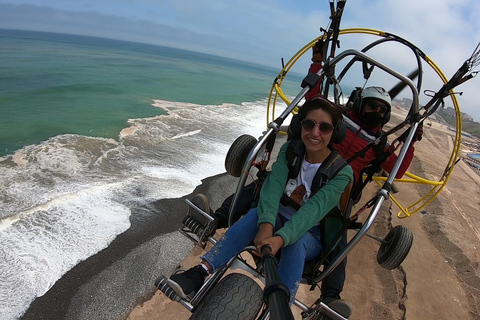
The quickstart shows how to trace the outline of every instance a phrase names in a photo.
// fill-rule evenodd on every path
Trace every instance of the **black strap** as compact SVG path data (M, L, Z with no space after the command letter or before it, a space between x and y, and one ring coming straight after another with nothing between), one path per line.
M325 159L313 178L311 188L311 193L310 197L312 197L327 183L332 179L348 164L339 154L336 150L332 150L327 158ZM295 179L298 175L301 169L302 162L306 151L305 146L300 138L292 140L287 148L286 153L287 164L289 171L286 183L288 182L288 179ZM282 194L281 201L282 205L286 206L290 206L296 210L297 210L301 207L286 195Z
M384 153L383 152L387 142L387 135L383 130L379 130L377 133L377 138L380 138L379 142L377 143L376 144L377 140L371 142L365 147L361 150L356 153L348 159L347 158L347 163L349 163L356 159L356 158L360 156L363 158L368 150L372 148L373 148L376 153L376 159L378 158L382 158ZM387 158L389 157L385 157L382 161L383 162Z
M348 163L342 158L336 150L332 150L332 151L325 161L322 164L316 174L312 182L312 190L311 196L312 196L339 173ZM326 179L322 181L322 177L322 173ZM324 167L322 171L322 167Z
M390 150L384 151L387 144L387 134L382 130L377 131L377 139L369 144L364 148L356 153L351 157L347 161L348 164L360 156L363 158L368 150L372 147L376 154L375 158L370 164L370 165L362 169L360 173L360 178L365 174L368 176L364 179L359 181L355 181L354 185L352 189L351 198L359 198L360 195L364 187L373 179L373 175L378 172L381 168L381 164L394 152ZM377 142L378 137L381 139Z
M281 204L287 207L288 206L289 206L298 211L299 210L301 206L284 193L283 193L281 198L280 201Z

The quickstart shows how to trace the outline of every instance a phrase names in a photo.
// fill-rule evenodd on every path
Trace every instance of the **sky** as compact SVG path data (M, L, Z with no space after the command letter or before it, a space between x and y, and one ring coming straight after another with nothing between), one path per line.
M300 49L321 34L320 29L329 26L329 0L181 0L78 0L74 1L56 0L0 0L0 29L13 29L68 33L155 44L211 54L265 65L281 69L281 58L287 61ZM447 78L451 77L466 59L470 57L480 40L480 0L347 0L340 28L365 28L385 31L406 39L421 49L443 72ZM456 88L461 111L471 115L475 121L480 122L480 111L477 98L480 86L480 77L468 81ZM376 51L387 63L405 74L411 66L411 58L407 59L404 51L387 45ZM340 47L337 52L352 48L360 50L374 39L369 36L356 35L340 38ZM309 61L306 57L295 66L301 72L306 72ZM426 89L438 90L441 84L432 80L431 86L427 85ZM434 78L426 72L425 79Z

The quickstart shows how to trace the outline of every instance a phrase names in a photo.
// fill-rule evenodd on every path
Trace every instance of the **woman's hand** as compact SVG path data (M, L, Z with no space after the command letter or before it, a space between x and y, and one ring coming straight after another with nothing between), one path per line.
M271 247L272 251L272 255L275 255L280 249L284 245L284 241L282 237L278 236L273 236L260 241L256 246L259 253L261 249L264 245L268 245Z
M273 227L271 224L267 223L263 223L259 225L259 230L253 241L257 249L257 251L253 253L261 257L259 243L268 238L271 238L273 235Z
M257 246L259 242L267 238L269 238L273 236L273 227L271 224L267 223L263 223L259 225L259 231L258 231L256 236L253 241L255 246Z

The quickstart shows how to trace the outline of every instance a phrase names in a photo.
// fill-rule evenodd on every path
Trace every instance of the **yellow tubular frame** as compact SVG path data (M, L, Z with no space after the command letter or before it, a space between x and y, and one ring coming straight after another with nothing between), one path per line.
M455 164L459 158L459 154L461 145L461 135L462 131L461 114L458 102L452 90L450 96L454 106L456 117L456 131L453 150L448 163L442 175L438 181L428 180L407 172L404 175L411 179L395 179L395 183L413 183L431 185L432 189L424 196L414 203L407 206L402 206L390 193L390 199L402 210L396 215L400 218L406 218L419 211L429 204L440 192L445 187L452 172ZM324 37L318 37L310 42L302 48L291 58L280 72L272 85L269 96L267 108L267 126L271 121L275 119L275 107L279 97L288 105L291 103L281 89L281 84L292 67L304 54L310 50L317 41ZM368 34L385 38L386 32L372 29L362 28L350 28L341 30L339 35L350 34ZM440 69L429 57L425 56L423 59L438 75L445 84L448 80ZM375 176L373 180L381 186L386 177ZM292 113L296 114L296 108ZM285 132L280 133L285 134Z

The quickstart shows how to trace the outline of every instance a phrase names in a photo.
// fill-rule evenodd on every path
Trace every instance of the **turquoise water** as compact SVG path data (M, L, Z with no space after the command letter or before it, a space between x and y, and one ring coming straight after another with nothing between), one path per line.
M280 71L248 63L168 48L119 41L64 35L0 30L0 175L2 183L0 190L0 306L0 319L17 319L23 314L33 300L47 292L56 281L77 264L107 247L115 237L131 227L131 218L138 221L159 213L134 208L149 208L151 203L163 199L178 198L191 193L205 178L224 173L225 156L233 141L243 133L258 137L265 130L267 97L273 80ZM282 87L287 94L294 95L300 91L300 77L296 80L284 81ZM132 126L129 135L119 135L120 130ZM158 248L163 252L172 248Z
M60 34L0 30L0 128L0 156L10 154L26 145L35 144L60 134L70 133L98 137L116 138L120 130L127 126L127 120L133 118L144 118L162 114L161 110L151 107L153 99L206 104L237 103L257 101L267 96L272 82L279 70L238 61L170 48L112 40ZM298 82L284 83L284 88L291 88L294 95L299 92L300 76Z

